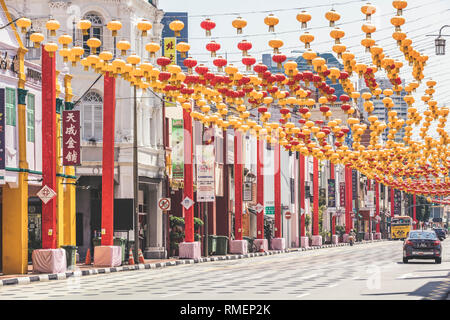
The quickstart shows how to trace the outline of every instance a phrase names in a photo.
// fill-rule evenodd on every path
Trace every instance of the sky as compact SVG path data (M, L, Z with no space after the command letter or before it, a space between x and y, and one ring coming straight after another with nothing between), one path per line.
M226 56L229 62L239 66L243 70L241 51L237 49L237 43L244 39L252 43L253 47L248 53L261 62L261 53L272 53L268 40L276 38L283 40L284 44L280 51L290 57L299 56L291 51L295 50L304 50L304 45L298 38L304 31L308 31L316 37L310 47L318 53L331 52L334 40L328 35L331 30L324 14L333 7L341 16L340 20L335 24L347 33L341 40L348 50L355 54L357 62L371 63L371 56L360 43L366 35L360 30L365 18L359 8L368 1L348 0L333 1L329 0L280 0L276 1L258 0L183 0L159 0L159 7L166 12L189 12L189 41L191 48L189 54L200 62L212 67L210 54L204 47L212 39L222 45L218 55ZM436 57L434 42L440 28L450 20L450 0L409 0L403 15L407 21L401 28L413 42L412 46L423 54L428 55L429 59L424 73L425 78L416 94L414 95L419 112L425 110L425 105L420 99L426 88L425 81L431 78L437 81L436 92L433 96L440 106L445 105L450 106L450 47L446 48L446 55ZM395 28L389 21L397 12L392 6L392 0L374 0L370 2L378 9L371 19L378 29L372 36L383 49L385 54L404 63L400 76L408 82L412 82L411 69L391 36ZM308 24L308 29L302 31L295 15L304 9L312 15L312 19ZM268 32L268 26L264 24L264 18L271 12L281 20L275 28L275 33ZM236 29L232 27L231 21L239 16L246 19L248 23L241 36L236 34ZM212 37L206 37L204 30L200 28L200 24L206 17L216 22L216 28L212 30ZM443 35L450 35L450 28L443 29ZM379 71L376 75L382 77L385 71ZM435 130L433 124L429 131Z

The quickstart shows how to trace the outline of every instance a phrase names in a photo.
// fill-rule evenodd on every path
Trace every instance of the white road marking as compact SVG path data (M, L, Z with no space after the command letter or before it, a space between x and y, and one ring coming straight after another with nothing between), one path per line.
M173 296L181 294L179 293L172 293L174 294L170 294L161 296L163 298Z
M315 274L317 273L306 276L298 278L300 279L307 279L316 277L322 274Z
M330 288L335 287L339 284L336 283L328 286Z
M305 293L297 296L295 297L300 298L311 294L309 293Z
M414 275L411 273L408 273L404 274L396 278L397 279L401 279L410 278Z

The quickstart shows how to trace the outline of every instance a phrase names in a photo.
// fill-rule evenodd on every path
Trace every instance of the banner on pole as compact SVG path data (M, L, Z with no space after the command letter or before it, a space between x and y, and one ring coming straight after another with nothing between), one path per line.
M76 166L81 164L80 149L80 110L66 110L62 112L62 122L63 150L63 166Z
M328 207L336 207L336 192L335 179L328 179Z
M214 164L215 158L214 149L214 145L197 145L196 148L197 180L197 202L211 202L215 201L215 185Z
M177 180L184 180L184 140L183 119L172 119L172 133L171 137L172 137L171 141L172 149L172 179Z

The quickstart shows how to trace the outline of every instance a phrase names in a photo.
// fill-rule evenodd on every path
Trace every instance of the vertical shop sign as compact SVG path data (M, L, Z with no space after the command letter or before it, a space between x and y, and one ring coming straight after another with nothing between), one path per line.
M176 64L177 62L176 43L176 37L167 37L165 38L164 39L164 56L170 59L171 61L170 65L171 64Z
M0 181L4 181L5 171L5 90L4 88L0 88Z
M215 158L214 149L214 145L196 145L197 183L197 202L214 202L215 198L215 185L214 164Z
M172 119L172 139L171 143L172 149L172 179L177 180L183 180L184 176L184 150L183 119Z
M62 131L63 139L63 166L75 166L81 164L80 149L80 110L66 110L62 112L63 120L63 126Z
M328 207L336 207L336 192L335 179L328 179Z

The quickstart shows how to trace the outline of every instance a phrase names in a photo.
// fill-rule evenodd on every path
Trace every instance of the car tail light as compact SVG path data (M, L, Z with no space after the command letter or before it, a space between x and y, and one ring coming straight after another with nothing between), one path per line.
M439 240L435 240L433 243L434 246L436 246L440 245L440 241Z
M405 245L413 245L413 242L409 240L408 239L405 243Z

